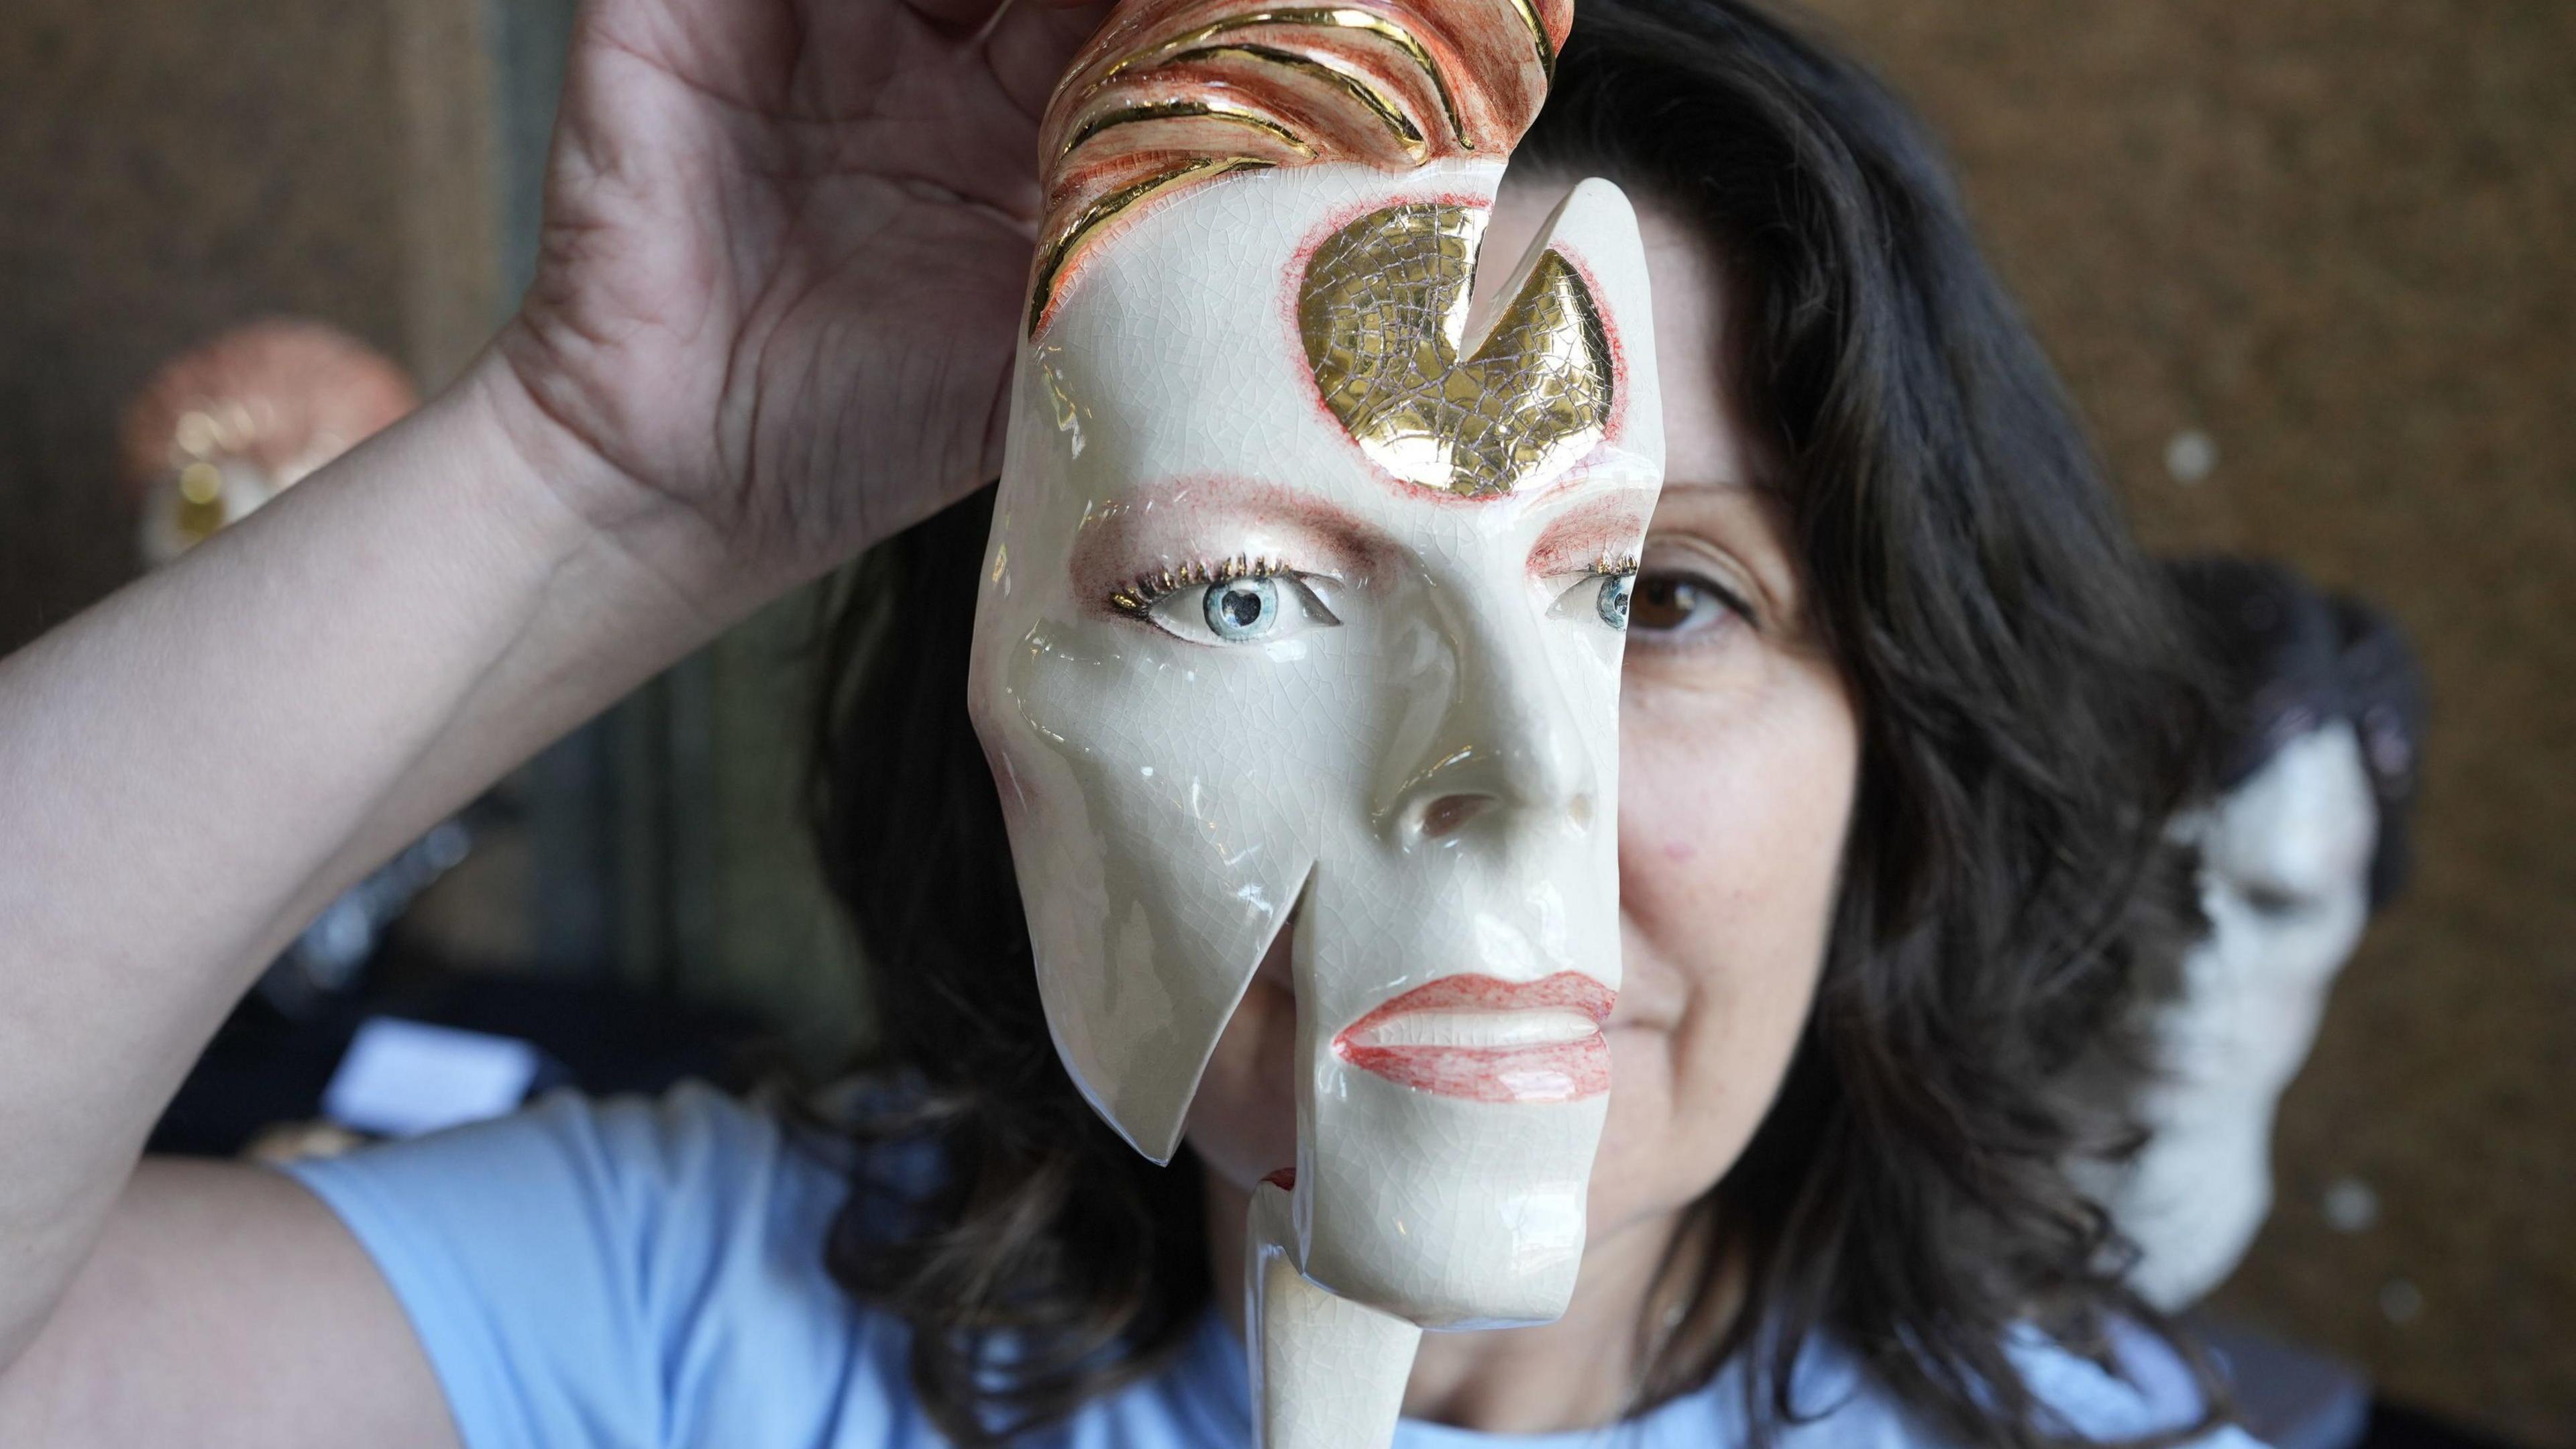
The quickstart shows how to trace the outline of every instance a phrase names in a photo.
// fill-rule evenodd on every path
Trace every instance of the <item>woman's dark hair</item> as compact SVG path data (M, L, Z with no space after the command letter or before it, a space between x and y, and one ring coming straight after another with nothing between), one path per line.
M1796 1399L1791 1368L1812 1338L1831 1335L1932 1426L1967 1442L2031 1446L2072 1437L2007 1352L2016 1327L2036 1322L2079 1352L2104 1353L2105 1310L2157 1322L2116 1284L2121 1259L2106 1216L2068 1181L2067 1158L2112 1147L2122 1124L2086 1120L2059 1081L2108 1030L2138 959L2177 950L2191 925L2187 864L2161 835L2190 775L2200 709L2163 589L2134 547L2051 371L1976 249L1942 158L1912 115L1858 66L1745 0L1583 0L1550 99L1515 164L1611 178L1706 232L1730 282L1740 414L1766 435L1816 611L1864 723L1858 788L1820 993L1776 1102L1736 1167L1692 1213L1718 1251L1688 1290L1703 1332L1650 1355L1645 1403L1690 1390L1741 1354L1756 1424L1785 1423L1832 1407ZM874 968L880 1065L908 1083L862 1138L934 1135L945 1173L927 1193L863 1175L829 1252L840 1282L911 1324L914 1383L927 1413L970 1444L1062 1415L1173 1349L1209 1297L1194 1164L1151 1167L1094 1117L1057 1063L1043 1021L996 795L965 713L966 659L989 493L885 544L864 566L840 614L843 669L827 692L816 814L828 866Z
M2370 867L2370 901L2377 910L2402 890L2411 864L2411 823L2426 714L2422 676L2403 634L2388 616L2350 596L2324 594L2283 565L2251 559L2212 556L2174 560L2165 566L2216 694L2215 727L2209 736L2209 778L2220 792L2239 787L2292 741L2332 724L2349 723L2356 732L2376 806L2377 839Z

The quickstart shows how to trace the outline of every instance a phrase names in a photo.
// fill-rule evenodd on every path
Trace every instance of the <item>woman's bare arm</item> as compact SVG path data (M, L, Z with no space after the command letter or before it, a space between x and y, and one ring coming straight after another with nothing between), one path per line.
M187 1445L191 1449L298 1449L302 1446L365 1446L369 1449L456 1449L459 1437L429 1363L395 1295L361 1246L320 1200L282 1174L232 1163L147 1160L114 1206L99 1240L33 1344L0 1384L0 1444L57 1449L127 1449L131 1446Z
M993 477L1036 210L1035 115L1099 11L1062 0L995 8L996 0L586 0L559 115L537 274L518 315L462 383L243 523L0 663L0 1443L254 1442L274 1447L390 1442L386 1422L440 1427L426 1370L383 1284L329 1215L286 1180L219 1165L136 1167L140 1143L211 1033L266 960L334 893L492 779L731 620ZM305 1366L245 1349L266 1340L324 1359L329 1391L296 1388Z
M101 1228L153 1122L230 1006L317 904L542 744L702 638L716 624L564 506L518 439L543 435L506 368L488 362L463 385L241 525L0 663L0 1062L0 1364L24 1351Z

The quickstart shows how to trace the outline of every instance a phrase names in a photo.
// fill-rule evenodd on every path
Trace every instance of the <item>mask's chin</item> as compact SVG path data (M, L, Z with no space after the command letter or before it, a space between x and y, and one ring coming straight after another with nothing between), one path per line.
M1319 973L1332 970L1333 917L1311 909L1320 889L1311 885L1300 906L1289 956L1296 1003L1296 1161L1292 1180L1292 1260L1308 1280L1341 1297L1431 1328L1485 1328L1554 1320L1569 1303L1584 1248L1587 1183L1606 1112L1606 1091L1559 1101L1493 1101L1406 1084L1357 1064L1334 1043L1350 1023L1303 1005L1329 996L1317 989Z
M1335 1064L1312 1132L1301 1135L1293 1192L1303 1272L1331 1292L1434 1328L1484 1328L1554 1320L1569 1303L1583 1253L1589 1169L1607 1099L1506 1107L1436 1097Z
M1308 1279L1336 1295L1432 1328L1477 1328L1553 1320L1569 1302L1585 1239L1585 1201L1591 1164L1606 1108L1606 1093L1566 1102L1497 1102L1459 1099L1399 1083L1352 1064L1332 1049L1342 1023L1308 1019L1299 1002L1315 994L1299 987L1319 966L1303 943L1329 940L1308 921L1308 894L1263 959L1202 1080L1190 1114L1188 1137L1203 1166L1222 1186L1219 1203L1249 1202L1265 1181L1291 1194L1286 1257Z

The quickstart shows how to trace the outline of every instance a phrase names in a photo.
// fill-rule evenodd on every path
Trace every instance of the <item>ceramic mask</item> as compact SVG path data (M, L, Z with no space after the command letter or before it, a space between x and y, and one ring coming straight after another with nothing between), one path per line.
M130 404L120 429L123 481L138 515L140 552L147 566L161 567L221 529L247 516L289 487L411 410L417 399L401 369L363 343L321 323L279 318L238 327L169 361Z
M284 478L237 457L218 460L194 460L153 482L138 529L139 549L146 566L157 568L174 561L188 549L271 501L283 488L313 470L309 465Z
M2181 996L2150 1022L2157 1078L2142 1095L2139 1110L2154 1136L2107 1195L2114 1217L2143 1252L2130 1280L2149 1301L2173 1309L2198 1300L2231 1274L2267 1215L2271 1201L2270 1134L2278 1101L2313 1045L2329 989L2366 929L2377 811L2356 732L2341 721L2293 739L2242 784L2183 826L2204 852L2200 899L2211 929L2186 961Z
M1502 0L1258 10L1232 0L1123 4L1056 92L1043 129L1047 200L977 621L970 702L1002 796L1051 1030L1073 1080L1140 1152L1170 1157L1210 1052L1272 942L1287 929L1299 1026L1296 1158L1257 1191L1252 1229L1253 1356L1269 1443L1383 1443L1420 1329L1540 1321L1563 1312L1583 1247L1585 1190L1609 1087L1603 1020L1619 983L1616 842L1618 676L1629 579L1662 476L1662 439L1644 261L1631 209L1607 182L1579 185L1526 256L1478 258L1477 246L1508 151L1537 109L1569 11Z

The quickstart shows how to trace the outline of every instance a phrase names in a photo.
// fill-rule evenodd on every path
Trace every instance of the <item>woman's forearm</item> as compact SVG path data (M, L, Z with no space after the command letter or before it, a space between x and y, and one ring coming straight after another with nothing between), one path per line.
M265 963L323 901L514 764L698 642L721 623L563 500L585 494L546 471L572 465L578 450L531 447L548 428L504 367L487 362L447 394L172 567L136 583L0 663L0 1367L24 1347L90 1243L160 1111L223 1016Z

